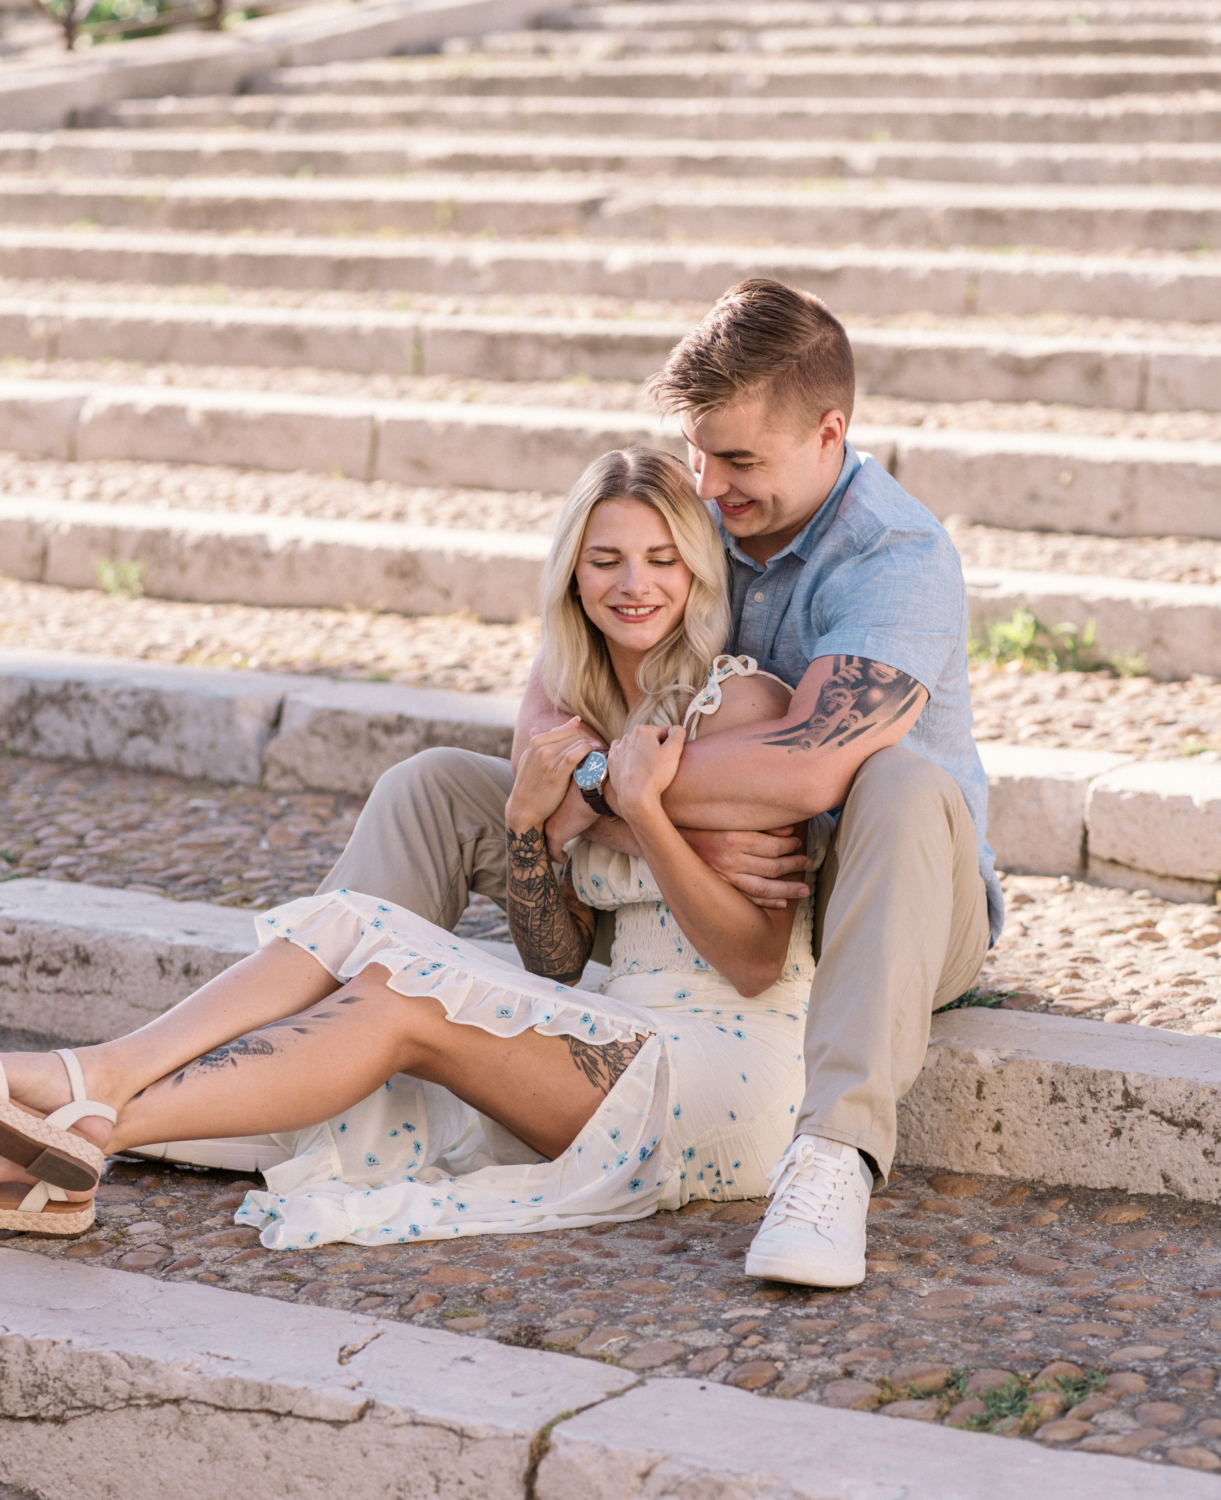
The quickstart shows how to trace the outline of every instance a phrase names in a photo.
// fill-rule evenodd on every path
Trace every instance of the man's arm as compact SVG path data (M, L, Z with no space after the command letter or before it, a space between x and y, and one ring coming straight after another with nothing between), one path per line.
M678 774L662 798L670 820L683 827L711 829L759 829L789 824L842 805L858 768L873 752L897 744L916 722L928 698L927 690L905 672L863 657L837 656L813 660L800 682L785 719L733 729L685 747Z

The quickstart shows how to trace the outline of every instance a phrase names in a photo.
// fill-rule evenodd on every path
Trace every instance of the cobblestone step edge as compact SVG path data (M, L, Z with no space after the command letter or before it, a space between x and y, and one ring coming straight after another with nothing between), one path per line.
M392 241L366 237L260 235L31 227L0 227L0 275L17 278L76 277L84 281L182 283L323 289L339 285L404 293L601 295L652 300L714 299L746 276L766 275L816 291L840 314L881 315L917 311L953 316L1061 313L1106 317L1216 322L1221 264L1162 253L1143 257L959 250L753 248L715 245L503 239Z
M0 651L0 744L20 754L294 791L310 789L366 794L383 770L430 746L455 745L485 754L508 755L517 708L515 698L264 673L173 667L95 656L11 649ZM989 836L1001 867L1016 873L1086 876L1106 884L1154 891L1175 900L1211 900L1221 881L1221 764L1194 757L1149 762L1101 752L984 743L979 747L990 784Z
M1097 254L1138 248L1179 255L1221 241L1221 198L1215 190L1196 187L1107 187L1025 184L1017 186L887 180L869 192L797 186L781 188L723 179L714 186L597 174L558 174L554 180L524 182L512 174L490 174L486 181L455 172L386 180L266 178L69 178L45 181L8 176L0 180L0 213L8 223L66 227L84 220L114 228L322 234L428 234L444 229L456 234L653 240L716 239L730 222L748 222L761 239L795 247L840 245L911 246L968 245L999 250L1039 244L1063 253Z
M263 307L214 307L155 302L109 303L44 302L0 299L0 344L7 357L35 360L128 360L143 363L280 367L308 366L370 374L453 375L505 381L553 380L578 375L600 380L645 380L691 326L684 322ZM1221 410L1221 345L1159 339L1066 337L866 328L851 330L859 392L934 401L1045 401L1132 411Z
M609 448L635 443L654 444L686 455L678 422L643 412L487 402L422 401L46 379L0 378L0 448L37 458L104 459L231 465L281 471L337 472L364 481L502 489L509 474L517 488L564 494L584 466ZM1221 536L1215 496L1221 465L1221 443L1083 436L984 429L933 429L860 424L849 435L940 517L951 512L982 524L1116 536Z
M1103 134L1110 143L1143 144L1149 140L1203 142L1221 135L1217 95L1126 95L1105 100L1039 99L916 100L906 99L721 99L714 119L703 101L658 99L625 101L606 96L571 98L484 95L458 99L438 95L360 100L323 93L318 95L222 95L125 102L83 114L80 123L90 128L221 128L230 124L310 131L362 127L368 130L412 128L476 131L565 131L572 135L637 136L735 141L766 131L770 140L871 140L874 130L885 129L898 141L1085 144Z
M217 176L242 173L270 177L311 171L317 178L379 178L408 172L561 173L609 174L681 180L692 174L736 185L750 179L892 179L990 187L1040 184L1097 187L1211 188L1221 166L1221 145L1214 142L1103 143L845 142L825 137L817 144L744 139L733 143L625 136L462 134L429 137L410 130L379 134L353 129L313 135L295 132L124 131L0 132L0 173L122 176Z
M415 616L467 610L490 622L512 622L536 612L542 568L550 543L548 535L213 511L164 511L152 507L0 496L0 550L8 576L61 587L96 588L99 560L140 563L142 588L150 597L271 607L343 607L360 602ZM968 567L965 571L972 626L1009 618L1023 605L1048 624L1094 625L1097 650L1145 657L1144 668L1155 678L1170 680L1216 672L1221 661L1221 585L1188 584L1047 571ZM605 435L598 451L624 441L614 433Z
M483 1500L646 1500L663 1478L669 1493L749 1494L756 1500L792 1500L815 1470L825 1494L902 1494L909 1500L1026 1500L1031 1493L1072 1494L1082 1500L1205 1500L1216 1492L1209 1476L1107 1456L1056 1452L1030 1443L753 1395L697 1380L646 1378L596 1362L362 1316L55 1260L16 1249L0 1249L0 1352L0 1481L50 1500L106 1500L120 1474L126 1500L161 1500L165 1475L197 1453L191 1491L200 1500L220 1500L239 1492L253 1500L277 1500L288 1472L302 1500L346 1500L400 1489L405 1471L443 1500L476 1493Z
M1213 1202L1221 1191L1221 1050L1215 1038L1042 1015L969 1008L934 1017L928 1053L920 1076L900 1106L900 1159L915 1166L1096 1188L1111 1187ZM143 1024L255 948L254 913L115 889L39 879L15 879L0 886L0 1026L54 1036L76 1043L101 1040ZM476 946L517 969L521 963L510 944L486 941ZM607 971L591 964L583 982L595 989Z

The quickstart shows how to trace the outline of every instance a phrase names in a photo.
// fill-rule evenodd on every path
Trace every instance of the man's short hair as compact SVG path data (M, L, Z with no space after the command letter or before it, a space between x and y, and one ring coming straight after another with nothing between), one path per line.
M665 411L690 413L696 421L744 400L761 397L771 413L804 436L831 410L842 410L847 421L851 420L855 394L854 359L846 331L817 296L770 279L752 278L733 287L718 300L699 325L680 341L647 388Z

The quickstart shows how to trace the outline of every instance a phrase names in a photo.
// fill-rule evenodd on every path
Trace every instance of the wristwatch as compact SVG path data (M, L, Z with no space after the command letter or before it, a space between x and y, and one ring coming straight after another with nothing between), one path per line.
M594 750L577 766L573 774L576 785L586 803L599 814L613 818L617 816L605 799L602 793L608 774L608 762L604 751Z

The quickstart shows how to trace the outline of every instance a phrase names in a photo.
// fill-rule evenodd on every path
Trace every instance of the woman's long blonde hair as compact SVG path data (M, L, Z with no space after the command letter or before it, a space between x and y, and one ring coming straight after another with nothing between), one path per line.
M577 715L609 742L637 724L669 725L680 722L690 698L704 686L710 662L723 650L730 624L726 559L718 529L697 495L688 468L668 454L642 447L609 452L590 465L577 481L565 502L544 572L542 632L544 685L553 706ZM653 507L668 525L681 558L694 576L681 623L645 655L636 674L644 697L630 716L603 636L585 614L576 586L576 570L589 517L599 503L625 496Z

